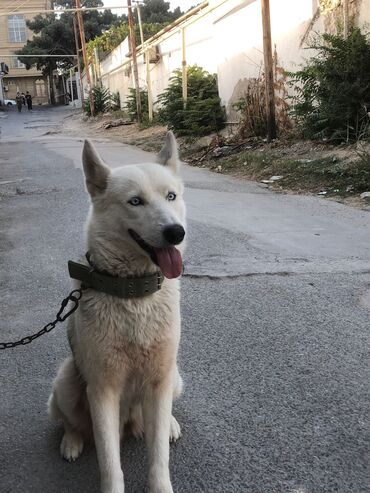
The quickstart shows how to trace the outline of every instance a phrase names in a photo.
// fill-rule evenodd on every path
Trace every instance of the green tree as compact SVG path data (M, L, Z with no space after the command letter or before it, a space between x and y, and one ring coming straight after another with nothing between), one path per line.
M17 54L21 62L25 64L27 69L34 67L42 71L45 76L49 76L51 104L55 104L55 98L52 81L52 74L55 69L67 69L76 64L75 58L71 57L76 51L74 36L73 21L74 14L70 12L62 13L58 18L55 14L43 15L37 15L33 20L27 21L27 25L35 34L32 40L27 43ZM95 11L91 11L83 13L86 39L93 39L101 34L112 25L120 23L120 18L107 9L103 12ZM54 4L54 8L71 8L76 4L71 0L57 0ZM82 5L88 7L96 7L104 5L101 0L85 0ZM22 55L35 55L33 54L58 55L63 55L63 57L56 58L44 57L26 57L22 58Z
M183 13L178 6L172 13L170 10L170 3L163 0L144 0L144 3L141 7L141 15L143 23L168 23L172 22L182 15Z
M143 32L145 40L156 34L167 25L172 22L184 13L177 7L172 13L169 9L170 3L163 0L145 0L144 5L141 5L141 12ZM101 56L111 51L119 45L129 34L129 30L126 16L121 16L119 25L115 22L109 30L104 31L102 35L94 38L94 40L89 42L87 48L89 56L92 57L94 48L98 49ZM136 8L134 11L135 23L135 32L137 45L141 44L141 40Z
M67 69L75 64L75 60L72 56L76 51L74 39L73 25L65 20L62 15L58 20L53 13L46 16L37 15L34 20L27 22L28 27L37 35L20 50L16 51L21 62L25 64L27 69L34 67L42 71L44 76L49 76L50 88L50 95L51 103L55 105L55 96L52 81L53 71L58 68ZM65 55L62 57L55 58L45 57L28 57L22 58L22 55L35 55L33 54L58 55Z

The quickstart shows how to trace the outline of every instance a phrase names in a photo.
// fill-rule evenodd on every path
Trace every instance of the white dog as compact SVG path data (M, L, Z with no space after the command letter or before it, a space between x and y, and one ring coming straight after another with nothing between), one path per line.
M130 283L128 297L120 297L95 289L85 289L78 309L74 314L68 330L69 339L73 355L65 360L58 372L49 401L49 414L52 419L63 421L65 431L61 446L62 457L70 461L74 460L81 454L86 436L93 430L101 476L102 493L124 493L124 481L120 463L120 437L126 424L131 424L134 435L145 434L149 457L149 485L152 493L172 493L169 469L169 441L175 441L181 434L179 425L172 415L172 401L181 392L182 381L177 368L177 354L180 337L179 281L175 279L181 275L185 230L185 206L182 198L183 186L179 177L179 160L175 137L170 131L166 137L166 142L155 163L126 166L112 170L105 165L90 142L84 141L83 164L87 188L92 202L87 224L87 245L90 265L99 277L106 280L111 289L115 282ZM142 292L143 279L159 279L151 294ZM134 295L136 287L140 296Z

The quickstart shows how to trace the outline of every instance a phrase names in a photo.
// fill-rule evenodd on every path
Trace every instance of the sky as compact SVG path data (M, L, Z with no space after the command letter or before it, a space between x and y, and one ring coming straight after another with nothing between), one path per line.
M201 1L199 0L167 0L165 1L170 1L170 6L171 10L179 6L182 10L183 11L184 11L188 10L191 6L195 5ZM103 0L104 5L108 7L119 6L125 5L126 4L125 0ZM116 13L122 13L125 11L122 9L118 10L120 11L116 11Z

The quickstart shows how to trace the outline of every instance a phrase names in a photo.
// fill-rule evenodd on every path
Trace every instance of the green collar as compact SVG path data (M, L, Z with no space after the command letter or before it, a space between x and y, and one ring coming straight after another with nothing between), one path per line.
M153 274L149 274L139 277L131 277L123 278L98 271L92 266L88 266L78 263L72 261L68 261L68 268L70 277L82 282L82 287L88 288L121 298L135 298L144 297L154 293L160 290L164 279L163 274L159 271ZM86 254L87 259L90 264L90 255Z

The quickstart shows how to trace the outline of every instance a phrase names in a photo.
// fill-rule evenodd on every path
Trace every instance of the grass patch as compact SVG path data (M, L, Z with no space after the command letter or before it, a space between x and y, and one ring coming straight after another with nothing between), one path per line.
M274 186L291 190L317 193L325 190L329 194L344 195L359 193L370 190L370 153L366 151L358 152L358 157L353 160L341 160L334 156L328 156L317 159L300 159L277 156L271 151L248 151L215 160L210 160L205 163L212 169L224 173L230 173L257 181L266 180L275 175L284 176L281 180L275 182Z
M109 115L112 119L128 119L129 116L128 115L127 111L122 109L118 109L120 110L111 111Z

